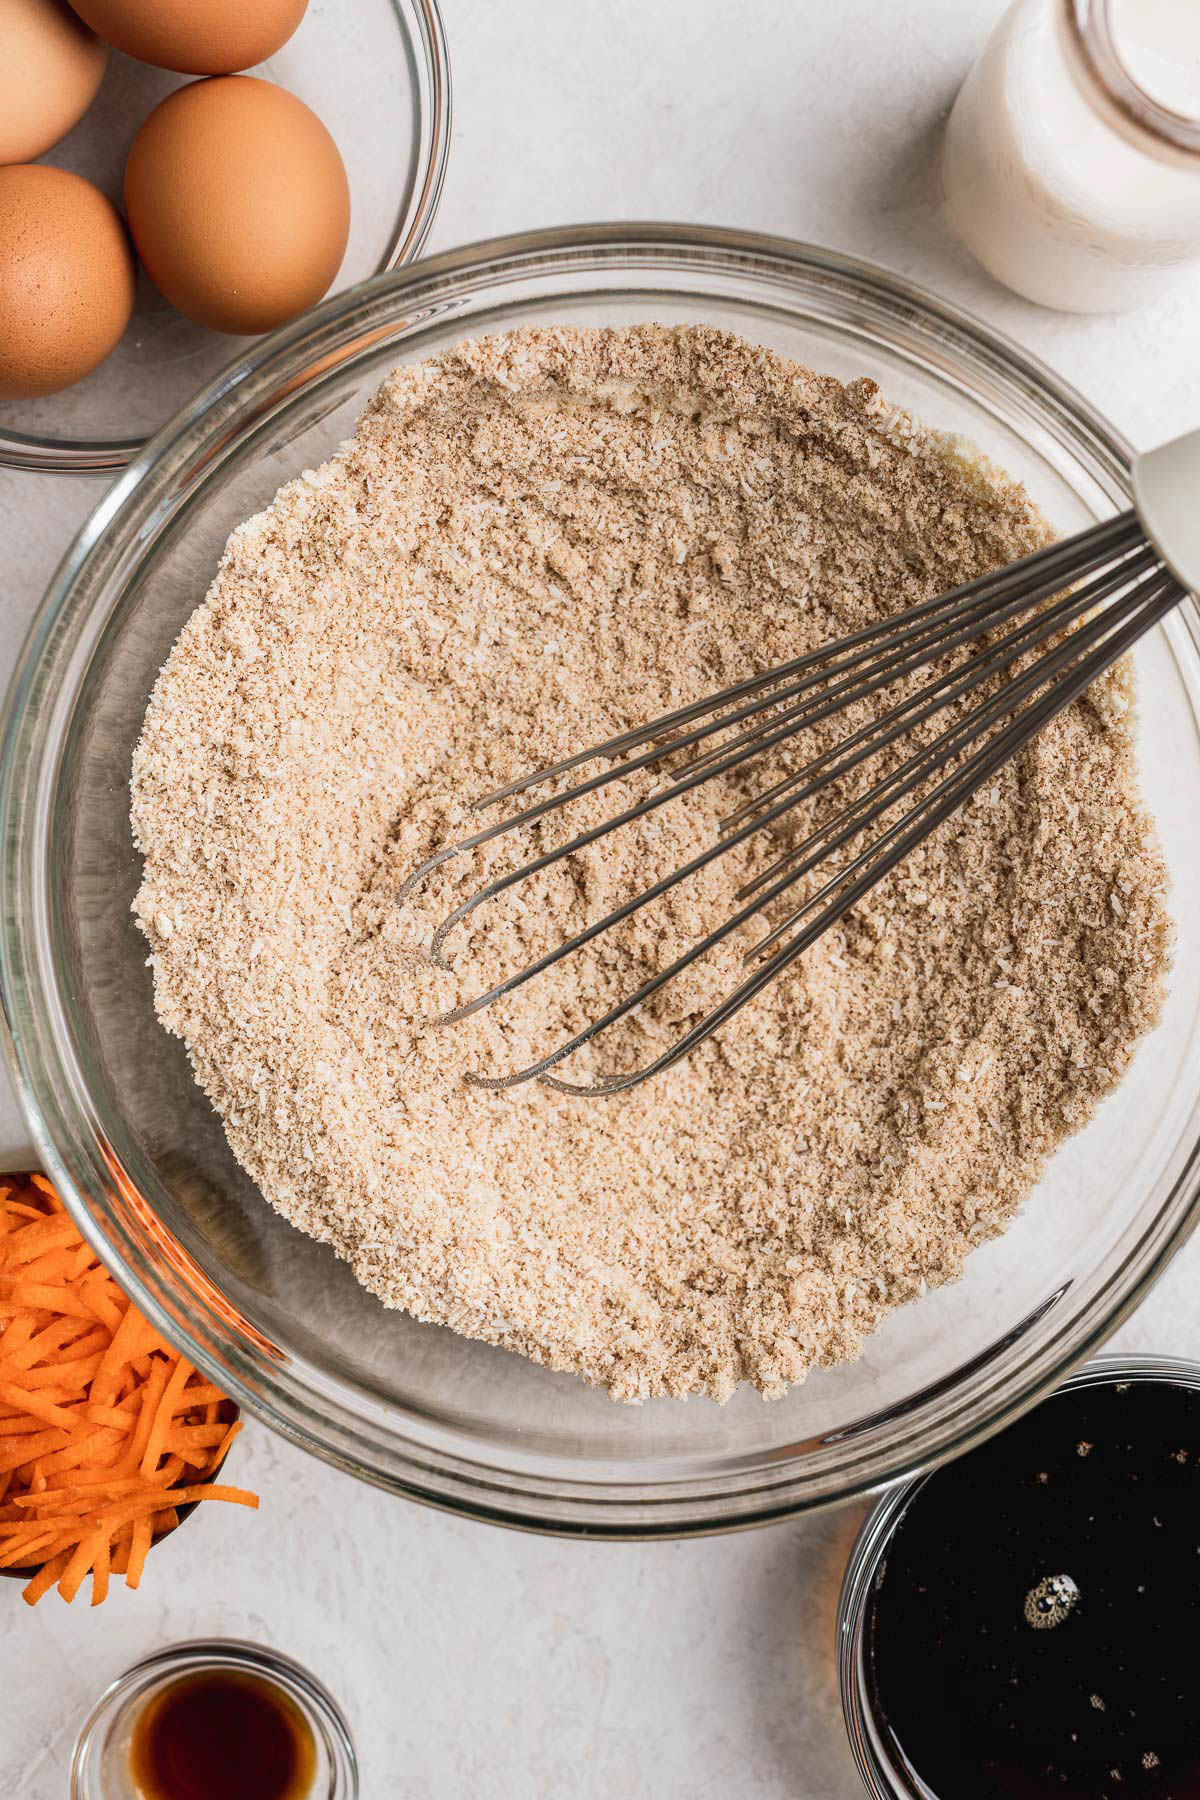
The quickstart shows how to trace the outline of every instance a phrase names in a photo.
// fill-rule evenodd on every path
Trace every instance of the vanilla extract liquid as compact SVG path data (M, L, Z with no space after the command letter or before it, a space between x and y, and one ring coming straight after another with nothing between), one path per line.
M1166 1380L1141 1379L1068 1390L1051 1398L1006 1432L926 1480L901 1517L867 1605L865 1651L873 1709L894 1760L907 1771L916 1793L956 1800L1200 1800L1200 1393Z

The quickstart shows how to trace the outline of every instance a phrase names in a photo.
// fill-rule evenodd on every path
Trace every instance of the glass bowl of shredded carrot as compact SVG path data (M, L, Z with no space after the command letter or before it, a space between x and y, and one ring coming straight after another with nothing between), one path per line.
M90 1575L92 1605L104 1601L112 1575L137 1588L149 1549L203 1500L225 1500L257 1508L257 1495L213 1480L242 1427L234 1404L166 1343L118 1287L78 1231L48 1179L36 1174L0 1176L0 1573L26 1578L23 1598L32 1606L53 1586L70 1602Z

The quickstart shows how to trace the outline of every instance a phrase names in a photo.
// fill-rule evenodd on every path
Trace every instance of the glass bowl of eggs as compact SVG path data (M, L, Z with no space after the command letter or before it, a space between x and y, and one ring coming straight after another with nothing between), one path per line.
M16 0L0 14L0 465L52 472L115 473L200 386L242 355L259 336L334 290L414 259L429 235L444 178L450 135L450 69L438 0L358 0L352 24L323 0L222 0L154 5L142 0Z

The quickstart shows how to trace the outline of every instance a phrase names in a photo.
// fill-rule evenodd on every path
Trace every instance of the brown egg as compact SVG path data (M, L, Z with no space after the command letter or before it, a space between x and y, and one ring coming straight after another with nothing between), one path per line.
M39 395L57 391L86 376L113 349L129 321L134 299L135 263L120 216L109 200L87 181L74 174L48 166L17 165L0 168L0 398Z
M0 164L30 162L42 154L71 129L90 105L100 85L107 61L107 48L62 0L0 0Z
M75 11L107 42L139 60L173 70L197 74L222 74L246 69L272 55L293 35L305 12L308 0L71 0Z
M136 247L151 279L166 298L192 319L222 331L250 335L271 329L320 299L334 279L344 254L349 228L349 191L344 167L333 139L316 115L292 94L255 77L229 76L190 84L169 95L146 120L132 146L124 174L125 209Z

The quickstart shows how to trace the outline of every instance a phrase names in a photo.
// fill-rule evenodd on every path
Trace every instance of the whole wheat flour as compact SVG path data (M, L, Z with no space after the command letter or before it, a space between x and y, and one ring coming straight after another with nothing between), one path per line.
M617 934L458 1027L431 1019L708 844L736 789L717 784L474 915L450 940L451 972L430 967L431 927L513 852L506 842L396 899L420 861L478 826L471 801L518 775L987 570L1047 539L1023 489L885 404L869 380L845 386L713 329L645 327L619 331L531 330L470 343L389 377L345 448L233 534L209 594L185 627L155 688L133 764L132 823L146 865L135 913L151 944L156 1010L182 1041L238 1157L276 1208L349 1261L361 1283L389 1304L606 1385L619 1398L730 1392L742 1378L775 1395L813 1366L851 1358L889 1310L960 1273L966 1252L1010 1221L1055 1145L1084 1124L1159 1013L1169 944L1163 866L1136 788L1128 676L1110 675L732 1023L669 1072L622 1096L587 1101L534 1083L499 1095L465 1086L463 1071L523 1068L729 912L739 882L779 845L752 845ZM722 952L587 1050L591 1068L634 1067L674 1038L737 978L742 942ZM611 793L586 803L575 824L615 810Z

